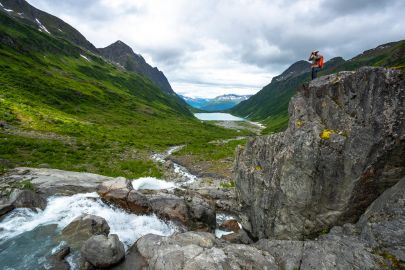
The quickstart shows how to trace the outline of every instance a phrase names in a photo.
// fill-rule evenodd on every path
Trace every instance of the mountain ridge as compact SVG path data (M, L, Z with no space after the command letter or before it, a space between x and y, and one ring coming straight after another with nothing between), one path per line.
M98 48L98 50L103 57L119 65L125 69L131 71L139 73L147 77L155 83L159 88L168 93L175 95L175 93L170 84L164 73L157 68L150 65L146 62L142 55L135 53L132 48L123 42L119 40L114 43L104 48Z
M252 95L223 94L214 98L195 98L187 97L183 95L180 96L186 103L194 108L203 110L208 111L223 111L228 110L232 108L241 102L248 99Z
M73 27L59 18L55 16L43 11L36 8L24 0L1 0L0 3L2 4L3 8L0 5L0 10L2 10L7 13L7 14L24 23L29 23L33 26L38 27L39 30L58 37L66 39L73 43L86 49L94 53L98 53L96 47L89 41L77 30ZM10 11L6 11L7 8Z
M280 75L273 78L271 82L248 100L242 102L230 110L231 113L255 121L260 121L266 125L265 133L281 131L286 128L288 121L288 104L291 98L296 92L299 86L310 80L310 75L309 62L305 68L304 61L298 61L292 65ZM391 42L386 44L380 45L373 49L367 50L347 61L340 57L333 58L326 62L324 68L318 75L321 76L347 70L354 70L364 66L403 67L405 67L405 40L395 42ZM285 76L294 71L291 77Z

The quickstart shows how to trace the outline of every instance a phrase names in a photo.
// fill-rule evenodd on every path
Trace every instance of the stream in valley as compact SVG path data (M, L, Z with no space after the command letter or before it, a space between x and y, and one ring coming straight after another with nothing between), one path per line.
M127 250L138 238L150 233L167 236L179 231L177 226L170 222L162 220L154 215L138 215L129 213L121 209L103 202L97 192L76 194L71 196L52 196L47 199L47 205L44 210L23 208L13 210L0 221L0 263L1 269L8 270L39 269L49 269L50 265L48 259L51 254L56 251L61 244L60 233L71 221L82 214L91 214L105 218L110 227L110 234L117 234ZM195 182L198 178L181 165L174 163L174 172L179 176L175 183L149 177L132 180L133 189L150 189L154 190L180 188L185 188L187 184ZM174 152L180 150L181 146L171 147L165 154L154 154L151 158L157 162L162 163L166 162L166 158ZM66 258L72 269L78 269L77 260L80 252L74 251ZM223 231L216 230L217 238L227 233ZM219 220L224 220L227 215L218 215Z

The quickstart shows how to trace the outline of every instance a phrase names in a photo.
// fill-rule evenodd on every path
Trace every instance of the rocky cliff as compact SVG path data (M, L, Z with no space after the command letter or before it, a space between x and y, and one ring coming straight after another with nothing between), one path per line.
M251 139L244 148L238 149L235 164L235 173L238 196L246 216L244 227L250 231L252 235L259 238L300 239L317 235L335 225L355 222L365 210L383 191L397 183L405 174L405 77L403 72L380 68L363 68L355 72L343 72L323 77L303 86L293 98L289 106L290 121L286 131L278 134Z

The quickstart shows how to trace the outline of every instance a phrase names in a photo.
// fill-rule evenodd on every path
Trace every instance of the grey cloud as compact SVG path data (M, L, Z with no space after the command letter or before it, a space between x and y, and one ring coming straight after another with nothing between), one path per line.
M116 18L117 16L121 16L129 14L135 14L141 11L133 7L129 7L125 9L120 10L119 12L110 10L106 10L106 7L102 5L100 1L98 0L85 1L81 0L66 0L62 1L46 0L29 0L30 3L37 7L46 7L54 11L59 14L63 14L74 17L81 17L83 16L89 18L89 21L93 21L96 25L101 22L107 23L108 20Z
M314 0L307 5L314 5L307 10L298 5L306 2L299 0L278 0L272 1L260 0L244 1L222 0L196 0L191 2L184 1L186 6L181 5L181 13L175 15L181 17L176 21L178 29L172 29L175 36L178 30L189 27L193 31L185 32L188 36L180 38L181 42L169 44L155 42L151 43L132 44L135 52L150 56L155 64L171 78L176 78L175 82L209 86L219 85L218 87L227 88L226 78L221 82L206 82L207 73L223 68L230 62L237 62L238 66L255 66L258 73L280 74L286 67L299 60L306 59L310 51L317 48L328 58L341 56L347 59L385 42L403 39L405 1L401 0ZM134 8L107 10L100 0L85 1L79 0L56 1L52 0L28 0L39 7L46 7L57 16L66 15L74 17L79 21L101 29L110 22L118 22L127 15L139 14L143 15L145 11ZM216 57L221 58L218 64L202 63L206 66L194 70L190 68L198 53L207 49L199 41L199 37L216 41L228 49ZM241 81L239 85L231 86L245 88L254 86ZM245 10L255 5L262 10ZM279 9L279 14L273 12L272 8ZM113 33L104 33L108 37ZM119 37L125 41L125 36ZM139 35L139 40L145 38ZM273 49L266 50L266 46ZM294 14L292 18L287 15Z

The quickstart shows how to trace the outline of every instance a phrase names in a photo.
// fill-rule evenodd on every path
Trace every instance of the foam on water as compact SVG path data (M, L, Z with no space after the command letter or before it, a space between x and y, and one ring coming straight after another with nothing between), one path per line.
M171 235L176 231L176 227L172 224L167 224L155 216L139 216L134 214L130 214L120 209L108 205L102 202L97 193L89 193L85 194L78 194L67 197L52 197L48 199L48 205L44 211L38 210L37 212L29 209L16 209L5 218L0 224L0 243L14 237L27 231L31 231L37 227L52 224L56 224L59 230L63 229L67 225L75 218L83 213L97 215L106 219L110 227L110 233L117 234L122 242L128 247L134 243L137 239L146 234L151 233L161 235Z
M144 178L140 178L132 181L132 185L135 190L149 189L152 190L171 189L176 187L175 183L161 180L151 177L148 177Z

